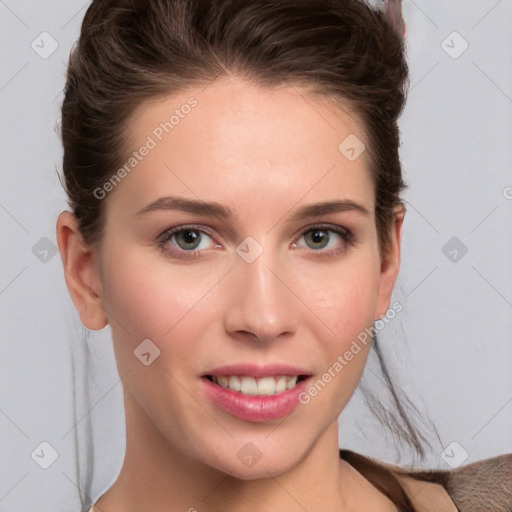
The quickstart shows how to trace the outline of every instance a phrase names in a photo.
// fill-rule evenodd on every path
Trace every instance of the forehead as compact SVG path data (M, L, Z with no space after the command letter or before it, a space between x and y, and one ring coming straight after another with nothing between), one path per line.
M138 155L115 195L139 209L149 202L169 193L238 205L252 206L261 209L264 201L296 202L303 196L308 203L318 199L346 198L356 200L372 211L374 203L374 194L363 144L367 144L362 127L354 115L293 86L266 89L244 82L223 80L202 88L190 89L179 94L146 102L138 107L127 124L130 146L127 156L146 147L145 156ZM356 152L362 151L359 157L353 158L354 152L346 154L347 146L355 147Z

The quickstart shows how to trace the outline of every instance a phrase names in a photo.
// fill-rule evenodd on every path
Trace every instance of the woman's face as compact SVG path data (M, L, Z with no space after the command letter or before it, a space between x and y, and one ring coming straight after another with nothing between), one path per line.
M111 187L106 184L107 217L104 240L95 266L100 301L86 301L79 307L84 325L101 329L106 321L111 325L116 359L131 413L153 438L190 458L242 478L250 479L280 473L296 465L334 424L359 382L370 344L359 343L361 350L349 360L344 356L355 339L387 310L398 270L402 217L394 224L389 261L380 258L375 221L375 194L368 171L363 132L356 120L291 86L269 91L242 82L220 81L203 90L198 89L147 104L137 110L129 125L132 136L132 150L137 152ZM242 375L252 377L266 373L278 378L259 382L263 393L272 393L274 381L280 394L265 398L250 394L258 380L229 378ZM241 385L246 392L228 390L204 377L211 374L225 375L231 386ZM283 376L309 375L291 391L282 392ZM345 201L348 207L307 209L313 205ZM192 203L215 203L216 207L192 207ZM319 379L324 383L316 392L308 392ZM103 325L98 320L103 307L106 315ZM181 210L177 198L187 202ZM174 227L183 231L166 235Z

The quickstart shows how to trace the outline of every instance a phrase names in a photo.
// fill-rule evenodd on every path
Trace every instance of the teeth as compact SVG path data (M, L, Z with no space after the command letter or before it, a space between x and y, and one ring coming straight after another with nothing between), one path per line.
M258 395L268 395L275 394L276 383L273 377L265 377L258 380L257 385Z
M298 376L293 376L287 380L287 384L286 387L287 389L291 389L295 386L297 382Z
M223 387L249 395L267 396L281 393L296 386L298 378L298 376L288 376L266 377L258 379L248 376L213 376L213 381Z
M258 393L258 386L255 378L249 377L242 377L241 380L241 392L245 394L252 395L257 395Z
M241 391L241 384L240 380L238 376L233 376L229 378L229 381L227 378L228 384L227 388L228 387L233 390L237 391Z
M285 391L287 387L287 378L286 376L282 376L278 378L276 385L276 393L280 393Z
M228 387L228 378L224 376L219 376L217 379L217 383L223 387L226 388Z

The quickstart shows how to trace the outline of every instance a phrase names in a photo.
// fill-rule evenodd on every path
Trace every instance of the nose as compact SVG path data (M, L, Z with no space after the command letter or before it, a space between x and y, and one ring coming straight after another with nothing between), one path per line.
M262 253L253 261L249 263L241 257L237 257L233 269L230 273L230 280L226 285L229 290L229 299L225 305L225 329L230 335L241 339L249 337L266 343L274 341L286 334L290 335L296 331L299 315L298 306L299 302L289 284L291 278L289 267L287 272L285 262L279 263L269 250L264 249Z

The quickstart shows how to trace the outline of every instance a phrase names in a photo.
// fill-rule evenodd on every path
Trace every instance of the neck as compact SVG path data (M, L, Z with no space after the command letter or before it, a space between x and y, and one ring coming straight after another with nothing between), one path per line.
M328 427L299 463L284 473L274 475L269 472L269 477L251 480L243 480L225 473L183 453L180 447L171 445L153 425L147 415L129 395L125 392L126 432L126 451L121 471L115 483L97 502L95 509L104 512L121 509L125 512L140 512L157 510L206 512L222 510L228 512L240 511L249 512L258 510L300 512L317 509L347 510L347 497L351 484L355 483L353 468L339 458L338 435L338 425L336 421Z

